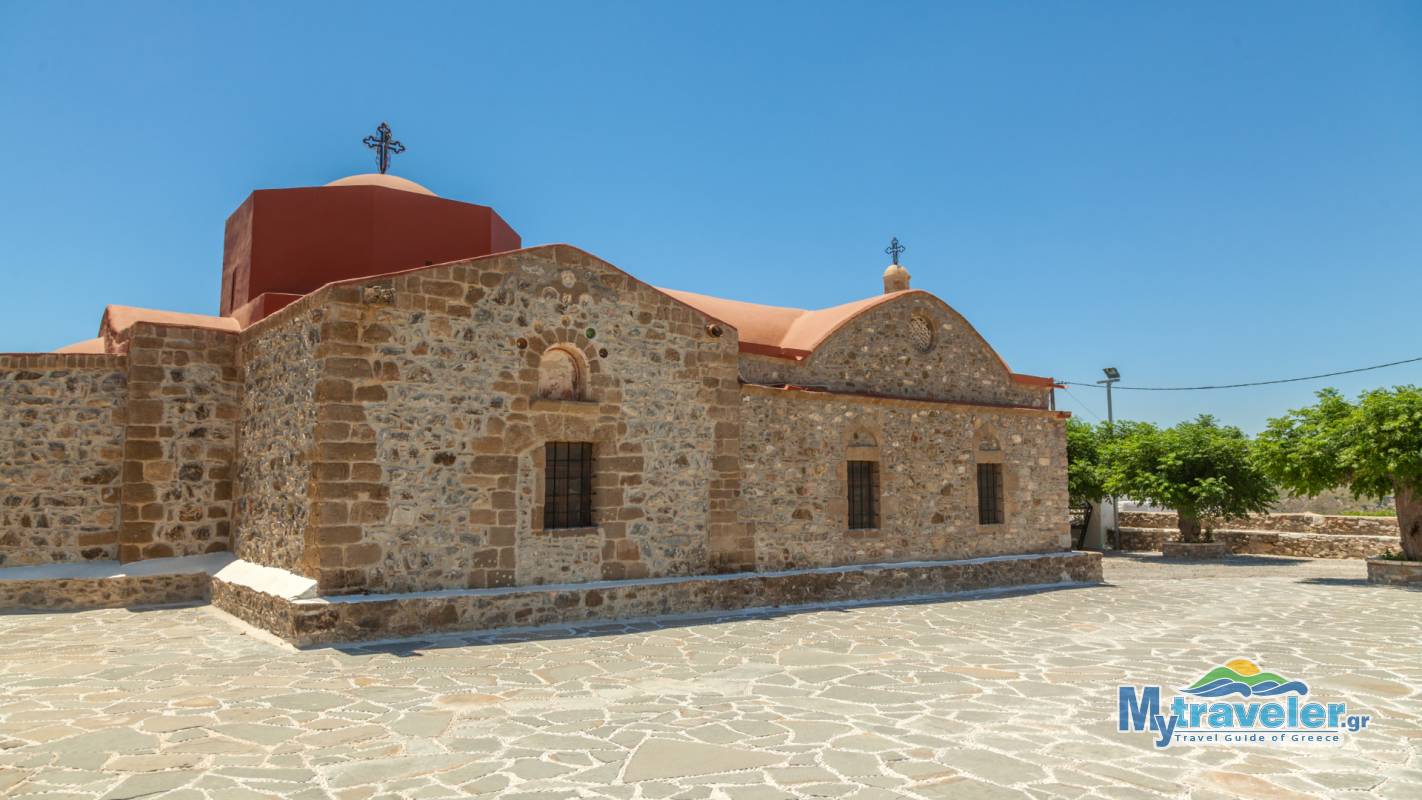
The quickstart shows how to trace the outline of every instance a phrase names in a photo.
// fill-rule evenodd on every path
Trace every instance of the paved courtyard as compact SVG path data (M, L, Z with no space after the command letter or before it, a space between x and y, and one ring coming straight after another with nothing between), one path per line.
M1165 564L1158 557L1124 556L1107 559L1108 586L655 625L601 626L541 633L296 651L205 607L0 616L0 795L17 798L120 797L434 798L485 795L506 798L887 798L1422 797L1422 593L1367 585L1362 563L1249 557L1215 565ZM1121 682L1185 686L1212 666L1240 655L1310 684L1313 699L1345 702L1376 722L1338 746L1281 748L1180 745L1156 752L1145 735L1115 733L1115 686Z

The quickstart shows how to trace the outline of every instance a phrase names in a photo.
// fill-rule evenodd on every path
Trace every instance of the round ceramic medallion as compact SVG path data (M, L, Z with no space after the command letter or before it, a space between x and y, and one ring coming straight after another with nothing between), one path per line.
M909 322L909 336L916 349L923 353L931 350L934 344L934 333L932 325L925 317L915 315Z

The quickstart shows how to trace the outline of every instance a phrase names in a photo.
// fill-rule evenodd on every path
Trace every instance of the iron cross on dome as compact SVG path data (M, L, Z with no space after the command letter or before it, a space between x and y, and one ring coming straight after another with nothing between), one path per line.
M386 122L381 122L377 128L377 135L367 136L363 141L367 147L375 150L380 174L385 174L389 167L391 155L405 152L404 144L392 139L392 130Z
M899 256L906 251L906 247L902 245L896 237L892 238L890 246L886 248L884 252L892 256L892 264L897 265L899 262Z

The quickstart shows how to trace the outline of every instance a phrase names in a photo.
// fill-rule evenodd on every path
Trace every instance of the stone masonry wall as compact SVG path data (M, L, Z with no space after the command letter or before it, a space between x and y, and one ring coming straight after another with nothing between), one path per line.
M1274 531L1222 530L1215 533L1214 538L1227 544L1231 552L1237 554L1257 554L1319 558L1336 558L1359 559L1377 556L1399 548L1399 537L1365 535L1293 533Z
M1324 558L1359 559L1372 557L1399 549L1399 540L1396 534L1388 536L1342 533L1317 533L1257 530L1215 529L1212 539L1226 544L1232 553ZM1179 535L1176 529L1123 527L1120 531L1120 549L1127 551L1160 551L1166 542L1178 541Z
M1375 517L1313 514L1307 513L1283 513L1279 514L1262 514L1222 521L1214 527L1238 530L1279 531L1286 532L1351 535L1400 536L1396 517ZM1123 511L1120 516L1122 526L1127 527L1178 529L1178 518L1174 512Z
M1225 521L1214 526L1214 539L1226 543L1232 553L1324 558L1360 559L1379 555L1400 547L1396 518L1339 516L1302 513L1279 514L1263 514ZM1178 540L1177 515L1173 512L1153 512L1131 511L1121 513L1120 545L1122 550L1143 551L1159 551L1165 542Z
M125 562L149 558L191 555L228 549L231 523L232 473L240 392L236 364L236 336L232 333L143 322L133 326L129 346L128 403L122 484L119 559Z
M402 592L576 580L695 574L752 565L754 551L735 517L739 477L735 335L713 336L702 315L576 248L554 245L329 287L278 314L319 311L316 452L310 531L316 546L313 564L323 593ZM549 441L591 442L595 447L594 527L551 532L542 530L543 445ZM585 376L586 400L537 400L539 359L552 346L575 355Z
M114 608L185 603L207 599L210 580L205 572L134 576L87 579L73 578L0 581L0 612L24 609L40 610Z
M742 356L741 375L748 383L821 387L836 391L877 393L900 397L1047 408L1048 392L1013 382L1005 366L966 320L942 302L925 293L910 293L888 300L858 316L828 338L804 361L750 354Z
M1375 559L1370 559L1367 564L1368 579L1371 583L1410 586L1414 587L1422 585L1422 565L1417 562Z
M127 359L121 356L77 354L0 354L0 567L93 559L114 559L117 554L118 507L127 385Z
M312 514L310 487L314 474L313 451L319 410L314 396L321 368L315 356L320 343L320 312L305 302L290 313L263 321L240 336L239 357L243 385L236 470L236 526L233 548L239 558L315 577L314 568L306 560L315 553L306 547ZM349 468L343 465L325 474L333 478L349 478Z
M1068 549L1065 434L1063 421L1052 413L849 396L745 386L742 403L743 516L756 540L758 569L768 570L896 561L954 559L1003 554L1045 552ZM879 460L880 526L877 530L849 530L845 461ZM978 525L976 463L1003 463L1005 522L997 525Z

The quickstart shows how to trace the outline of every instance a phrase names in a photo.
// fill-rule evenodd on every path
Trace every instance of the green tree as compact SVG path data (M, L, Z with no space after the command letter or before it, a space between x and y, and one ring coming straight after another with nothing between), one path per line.
M1103 459L1103 450L1106 437L1104 426L1095 426L1076 418L1067 419L1066 433L1067 446L1069 505L1079 507L1089 502L1098 502L1105 494L1105 467Z
M1298 494L1313 496L1335 487L1347 487L1356 498L1394 496L1404 558L1422 561L1422 391L1413 385L1367 391L1353 404L1332 388L1318 391L1315 405L1290 411L1287 415L1270 420L1268 427L1257 439L1260 465L1281 485Z
M1219 425L1210 415L1205 415L1164 430L1147 423L1120 423L1106 448L1107 466L1106 489L1111 493L1174 509L1178 516L1178 526L1184 542L1208 541L1202 531L1202 522L1266 511L1278 496L1274 485L1255 462L1249 439L1236 427Z

